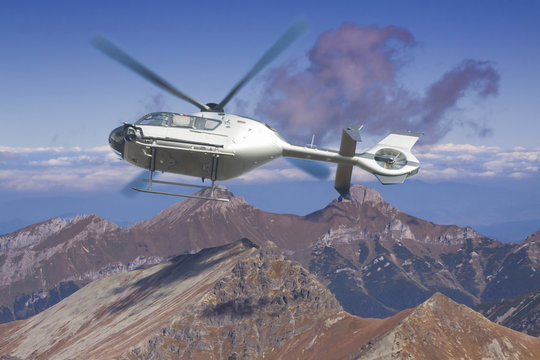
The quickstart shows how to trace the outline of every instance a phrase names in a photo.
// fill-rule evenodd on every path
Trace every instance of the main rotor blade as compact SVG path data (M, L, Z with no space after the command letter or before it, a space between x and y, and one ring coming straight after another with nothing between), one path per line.
M149 171L145 170L139 173L128 183L122 188L121 193L126 197L132 198L139 194L137 191L132 190L133 187L141 188L147 185L142 181L142 179L148 172Z
M219 104L216 109L224 110L223 108L239 90L259 72L270 63L303 34L308 30L310 26L307 20L303 18L300 18L289 28L259 60L240 81L236 84Z
M301 170L318 179L324 180L328 178L330 174L330 169L326 166L312 160L308 160L296 158L286 158L286 160L294 166Z
M198 107L202 111L207 111L211 109L207 105L203 104L178 90L171 85L156 74L144 66L102 35L98 35L91 40L92 45L107 55L156 85L174 95Z

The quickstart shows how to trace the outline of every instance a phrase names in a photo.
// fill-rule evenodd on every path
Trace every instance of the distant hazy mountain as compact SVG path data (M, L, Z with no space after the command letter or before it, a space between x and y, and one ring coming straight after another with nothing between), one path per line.
M404 309L417 306L437 291L468 306L523 295L537 289L540 283L539 238L534 236L519 244L506 244L484 237L470 228L436 224L405 214L384 201L378 192L357 184L352 190L353 201L337 199L322 209L306 216L268 213L260 210L223 188L219 188L220 196L231 198L229 204L189 199L175 204L148 220L142 221L128 228L121 228L101 218L91 215L78 217L71 220L52 219L0 237L0 300L2 320L23 319L44 309L68 295L84 284L107 275L157 263L176 255L197 252L204 248L226 244L246 237L258 245L272 240L287 257L298 261L315 274L333 292L347 312L366 317L386 317Z
M405 310L387 319L362 319L344 311L334 297L317 279L298 263L286 259L274 244L268 243L261 247L244 239L224 246L203 250L196 254L181 255L167 262L144 269L121 273L96 280L61 302L30 319L0 325L0 356L4 359L173 359L382 359L405 358L419 359L480 358L501 359L505 358L536 359L540 358L540 339L508 329L493 323L466 307L458 304L438 293L416 308Z

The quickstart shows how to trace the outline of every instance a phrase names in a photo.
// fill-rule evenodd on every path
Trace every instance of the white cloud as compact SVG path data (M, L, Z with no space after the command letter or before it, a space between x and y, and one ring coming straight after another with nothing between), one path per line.
M0 147L0 189L15 191L97 191L103 189L120 189L132 181L135 176L144 171L120 160L106 145L89 149L53 147L47 148L14 148ZM517 179L526 178L540 171L540 149L528 149L521 147L503 149L498 147L478 146L467 144L439 144L430 146L419 146L412 149L422 164L420 171L415 178L433 181L472 178L506 177ZM302 171L294 167L284 159L279 159L246 174L232 181L248 183L259 182L318 181ZM355 169L353 173L353 182L365 183L375 180L374 176L360 169ZM165 174L164 178L174 182L200 183L199 179L171 174ZM328 164L331 170L330 180L335 176L335 165Z
M465 153L477 153L498 152L502 149L498 147L491 147L483 145L479 146L468 144L458 144L448 143L446 144L442 144L424 145L413 148L418 152L425 153L423 152L446 153L462 152Z
M540 149L528 149L521 147L516 147L512 149L503 149L499 147L479 146L468 144L437 144L429 146L420 146L413 149L421 163L421 168L418 176L422 178L438 180L461 178L488 177L503 177L524 178L540 171Z
M67 148L65 147L37 147L33 148L29 147L14 147L0 146L0 152L8 152L21 154L44 153L69 153L74 152L97 153L107 153L111 151L109 146L104 145L102 146L94 147L85 149L78 147Z

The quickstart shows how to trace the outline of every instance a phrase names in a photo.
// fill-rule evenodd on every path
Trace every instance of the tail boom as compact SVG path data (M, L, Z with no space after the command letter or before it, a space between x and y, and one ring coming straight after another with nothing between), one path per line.
M350 198L349 190L353 166L357 166L375 175L382 184L396 184L401 183L408 177L417 173L420 166L418 159L412 154L411 149L422 134L410 132L396 132L390 134L370 149L364 153L356 154L356 144L360 140L359 131L361 127L350 126L344 129L339 152L317 148L312 146L303 146L295 145L284 142L282 156L317 161L331 162L338 164L336 173L335 188L343 198Z

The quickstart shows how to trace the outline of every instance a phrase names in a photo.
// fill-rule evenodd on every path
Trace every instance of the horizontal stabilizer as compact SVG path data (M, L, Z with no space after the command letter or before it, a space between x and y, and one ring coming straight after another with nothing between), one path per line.
M403 149L410 150L414 145L422 134L423 133L407 132L395 132L390 134L378 143L378 145L383 146L395 147Z

